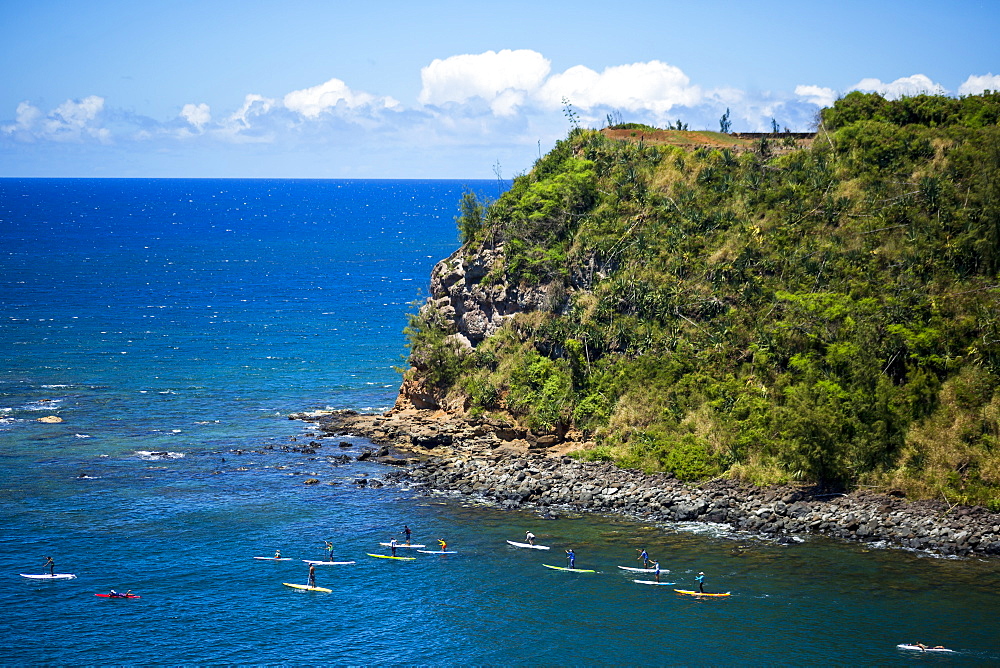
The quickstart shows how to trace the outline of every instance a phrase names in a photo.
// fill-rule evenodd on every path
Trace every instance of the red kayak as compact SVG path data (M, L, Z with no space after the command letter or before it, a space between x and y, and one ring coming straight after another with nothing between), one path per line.
M128 594L129 595L123 594L114 595L102 593L99 593L94 596L105 598L118 599L138 599L142 597L140 595Z

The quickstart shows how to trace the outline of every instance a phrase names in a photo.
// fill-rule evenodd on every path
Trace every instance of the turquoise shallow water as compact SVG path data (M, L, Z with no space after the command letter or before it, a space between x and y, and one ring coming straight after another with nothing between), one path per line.
M621 519L567 515L548 521L527 512L503 512L451 497L424 497L404 488L357 489L352 480L386 473L374 464L332 465L326 457L342 453L334 438L312 455L282 450L310 442L307 425L285 419L289 412L327 407L386 408L395 397L407 304L425 291L431 266L457 245L454 221L463 183L432 181L7 180L0 180L0 475L0 597L7 602L0 657L7 664L109 664L314 663L589 665L824 665L1000 664L1000 566L991 562L948 560L816 539L784 546L703 526L650 526ZM615 565L631 565L640 546L661 560L668 579L690 588L698 571L708 572L708 589L733 591L730 599L696 600L634 582ZM443 536L459 554L400 563L366 557L407 523L427 545ZM316 569L329 594L297 592L280 583L306 581L304 558L323 558L323 539L334 539L337 557L358 564ZM77 580L31 583L17 574L37 572L48 554ZM937 642L960 651L948 657L899 652L896 642ZM527 528L553 547L551 554L509 547ZM578 565L597 574L551 572L541 564L564 564L563 547L574 547ZM140 592L141 600L109 601L93 596L112 588ZM296 562L271 563L252 560L279 549ZM496 182L472 182L468 185L493 195ZM58 425L35 421L45 414L64 418ZM352 454L366 443L350 437Z

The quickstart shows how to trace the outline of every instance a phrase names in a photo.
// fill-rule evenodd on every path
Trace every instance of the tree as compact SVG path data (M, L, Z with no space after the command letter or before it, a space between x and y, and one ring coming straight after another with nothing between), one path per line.
M473 191L466 189L463 194L460 204L460 215L455 218L459 229L461 241L466 243L474 238L476 234L482 229L484 221L484 206Z
M730 110L728 107L720 120L720 132L727 134L729 133L731 128L730 114Z

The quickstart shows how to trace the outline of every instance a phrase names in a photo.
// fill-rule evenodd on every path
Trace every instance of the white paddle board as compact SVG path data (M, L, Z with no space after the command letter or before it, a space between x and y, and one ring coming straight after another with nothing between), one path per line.
M535 549L544 550L548 550L551 548L548 546L536 545L532 545L527 543L523 543L507 540L506 542L511 545L516 547L523 548Z
M252 558L258 560L282 561L292 561L292 558L282 557L281 558L271 557L256 556Z
M441 555L448 554L457 554L457 551L442 551L420 550L416 550L420 553L429 554L437 554Z
M946 648L934 648L930 647L922 648L918 645L908 644L897 644L898 649L915 651L941 653L953 653L956 651Z
M23 574L22 572L21 576L25 578L37 580L65 580L74 579L78 576L74 574Z
M656 585L676 585L676 582L659 582L653 581L641 580L635 579L634 582L639 584Z
M618 566L618 568L628 572L643 573L655 573L657 569L653 568L642 568L632 567ZM671 572L667 569L660 569L660 573L668 573Z
M301 560L305 563L312 565L320 566L329 565L348 565L355 564L355 561L331 561L309 560Z
M404 548L423 548L427 545L419 544L411 544L409 545L405 544L397 543L396 546L397 549ZM380 542L380 546L391 547L391 544L388 542Z

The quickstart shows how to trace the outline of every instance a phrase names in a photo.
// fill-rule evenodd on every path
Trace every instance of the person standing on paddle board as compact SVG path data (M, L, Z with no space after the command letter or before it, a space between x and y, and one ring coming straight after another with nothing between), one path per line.
M440 551L444 552L445 551L447 550L447 544L445 540L443 539L438 539L438 542L440 546Z
M310 564L309 568L308 577L308 586L312 587L316 587L315 574L315 564Z
M328 561L334 561L333 556L334 548L333 544L329 541L325 541L325 548L328 554Z
M531 532L530 531L526 531L526 542L530 545L534 546L535 535Z
M281 556L280 549L276 549L275 556L274 554L274 559L277 560L281 559Z
M658 584L660 581L660 569L659 562L654 562L654 566L655 570L654 572L655 580Z
M649 560L647 552L643 547L640 551L640 555L637 558L637 560L641 560L643 564L642 568L648 568Z
M699 575L694 579L698 584L700 593L704 593L704 584L705 576L704 572L699 572Z
M394 557L396 556L397 544L396 538L392 537L389 542L389 546L391 551L391 555Z
M573 569L575 568L575 552L571 549L565 550L568 560L568 568Z
M47 566L50 568L50 575L54 576L55 563L51 556L45 556L45 562L43 568Z
M404 525L404 531L406 543L406 545L410 545L411 543L411 529L407 526L409 525Z

